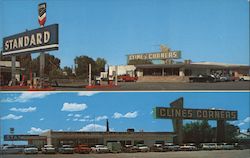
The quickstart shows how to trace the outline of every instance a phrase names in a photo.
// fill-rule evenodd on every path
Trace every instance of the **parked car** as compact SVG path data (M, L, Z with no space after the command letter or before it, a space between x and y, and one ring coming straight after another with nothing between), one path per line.
M167 143L164 145L164 149L168 151L179 151L180 150L180 146L178 145L176 145L172 143Z
M82 145L79 145L74 148L74 152L76 153L89 154L91 152L91 148L88 147L88 145L80 144Z
M218 79L213 75L207 75L201 74L197 76L193 76L189 77L189 81L192 82L216 82Z
M106 153L110 152L110 151L107 146L101 145L95 145L95 146L91 148L93 152L100 153Z
M34 146L29 146L25 147L23 151L25 155L26 154L38 154L38 148Z
M147 145L143 144L137 144L136 147L138 150L138 151L143 152L149 152L150 150L150 149Z
M5 154L18 154L23 153L23 148L15 146L16 145L13 145L9 146L3 146L2 149L2 153Z
M110 152L115 153L120 153L122 150L121 143L119 142L109 142L108 141L107 146Z
M136 82L138 79L138 77L134 77L127 74L125 75L118 76L118 81L123 82Z
M217 149L220 150L233 150L234 149L234 145L233 144L223 143L218 143L217 145Z
M185 151L196 151L197 150L197 146L196 148L195 144L189 143L191 144L185 144L180 146L180 150Z
M58 148L58 152L62 154L73 154L74 152L74 150L71 145L62 145L62 147Z
M242 81L250 81L250 76L248 75L242 75L244 76L239 76L239 80Z
M217 144L215 143L203 143L201 144L200 145L201 149L204 150L214 150L218 149L217 146Z
M154 144L151 148L150 150L156 152L162 152L166 151L163 145L161 144Z
M42 147L41 149L43 154L55 154L56 153L56 149L52 146L54 145L44 145L43 149Z
M223 75L225 76L220 76L219 79L219 81L223 82L232 81L233 81L233 78L232 77L228 75Z
M123 152L128 153L134 153L139 151L139 149L138 148L133 146L134 145L125 145L122 149Z

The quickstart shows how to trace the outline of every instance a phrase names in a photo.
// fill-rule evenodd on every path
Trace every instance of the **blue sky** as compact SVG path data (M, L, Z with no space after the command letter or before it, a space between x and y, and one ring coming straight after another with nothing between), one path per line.
M73 0L69 1L63 0L47 0L47 21L45 25L59 23L59 51L53 51L52 54L61 59L61 66L69 66L73 65L74 56L87 55L94 58L101 57L106 58L109 65L126 64L126 54L150 52L159 51L159 45L164 44L168 46L173 50L182 50L182 59L190 59L196 62L203 61L219 62L243 64L249 64L249 0L149 0ZM25 31L27 29L34 29L39 27L37 5L41 2L45 2L38 0L0 0L1 25L0 26L0 44L3 37Z
M236 125L239 125L241 131L245 131L249 126L250 119L249 114L249 104L250 92L244 92L165 92L98 92L56 92L24 92L20 93L1 93L0 100L0 110L1 134L8 134L10 126L15 128L15 134L36 134L50 129L54 130L73 131L100 131L105 130L106 119L109 119L110 128L115 131L126 131L127 128L133 128L137 131L141 130L148 131L173 131L171 120L167 119L166 120L154 119L152 113L152 108L158 106L164 106L169 107L169 103L180 97L184 97L184 107L189 108L204 109L213 108L238 111L238 120L230 122ZM210 121L212 126L216 125L216 121Z

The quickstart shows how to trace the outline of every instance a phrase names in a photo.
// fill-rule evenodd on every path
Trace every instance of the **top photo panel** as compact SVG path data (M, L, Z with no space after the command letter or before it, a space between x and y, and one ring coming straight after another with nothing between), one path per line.
M0 91L217 91L250 91L249 30L249 0L136 0L51 0L47 1L21 0L0 0L0 48L1 52L0 59Z

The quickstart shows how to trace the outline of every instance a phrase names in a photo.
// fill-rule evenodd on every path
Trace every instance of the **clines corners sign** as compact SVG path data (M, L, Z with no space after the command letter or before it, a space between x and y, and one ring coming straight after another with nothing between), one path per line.
M205 120L237 120L238 115L237 112L238 111L220 110L201 109L196 109L178 108L174 108L160 107L156 107L153 109L154 113L154 117L157 119L186 119Z
M24 32L10 36L3 38L3 55L11 55L25 53L32 53L36 52L47 51L58 50L58 24L55 24L44 27Z
M131 54L127 55L128 61L133 60L157 60L174 59L180 59L181 57L181 51L168 51L166 52L157 52L149 53L135 54Z

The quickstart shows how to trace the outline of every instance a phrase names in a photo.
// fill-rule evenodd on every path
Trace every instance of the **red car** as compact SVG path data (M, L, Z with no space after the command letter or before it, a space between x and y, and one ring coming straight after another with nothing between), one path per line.
M121 75L123 76L118 76L118 81L125 82L136 82L138 78L139 77L132 77L129 75Z
M91 148L88 147L88 145L81 144L83 145L79 145L74 148L74 152L77 153L89 154L91 152Z

